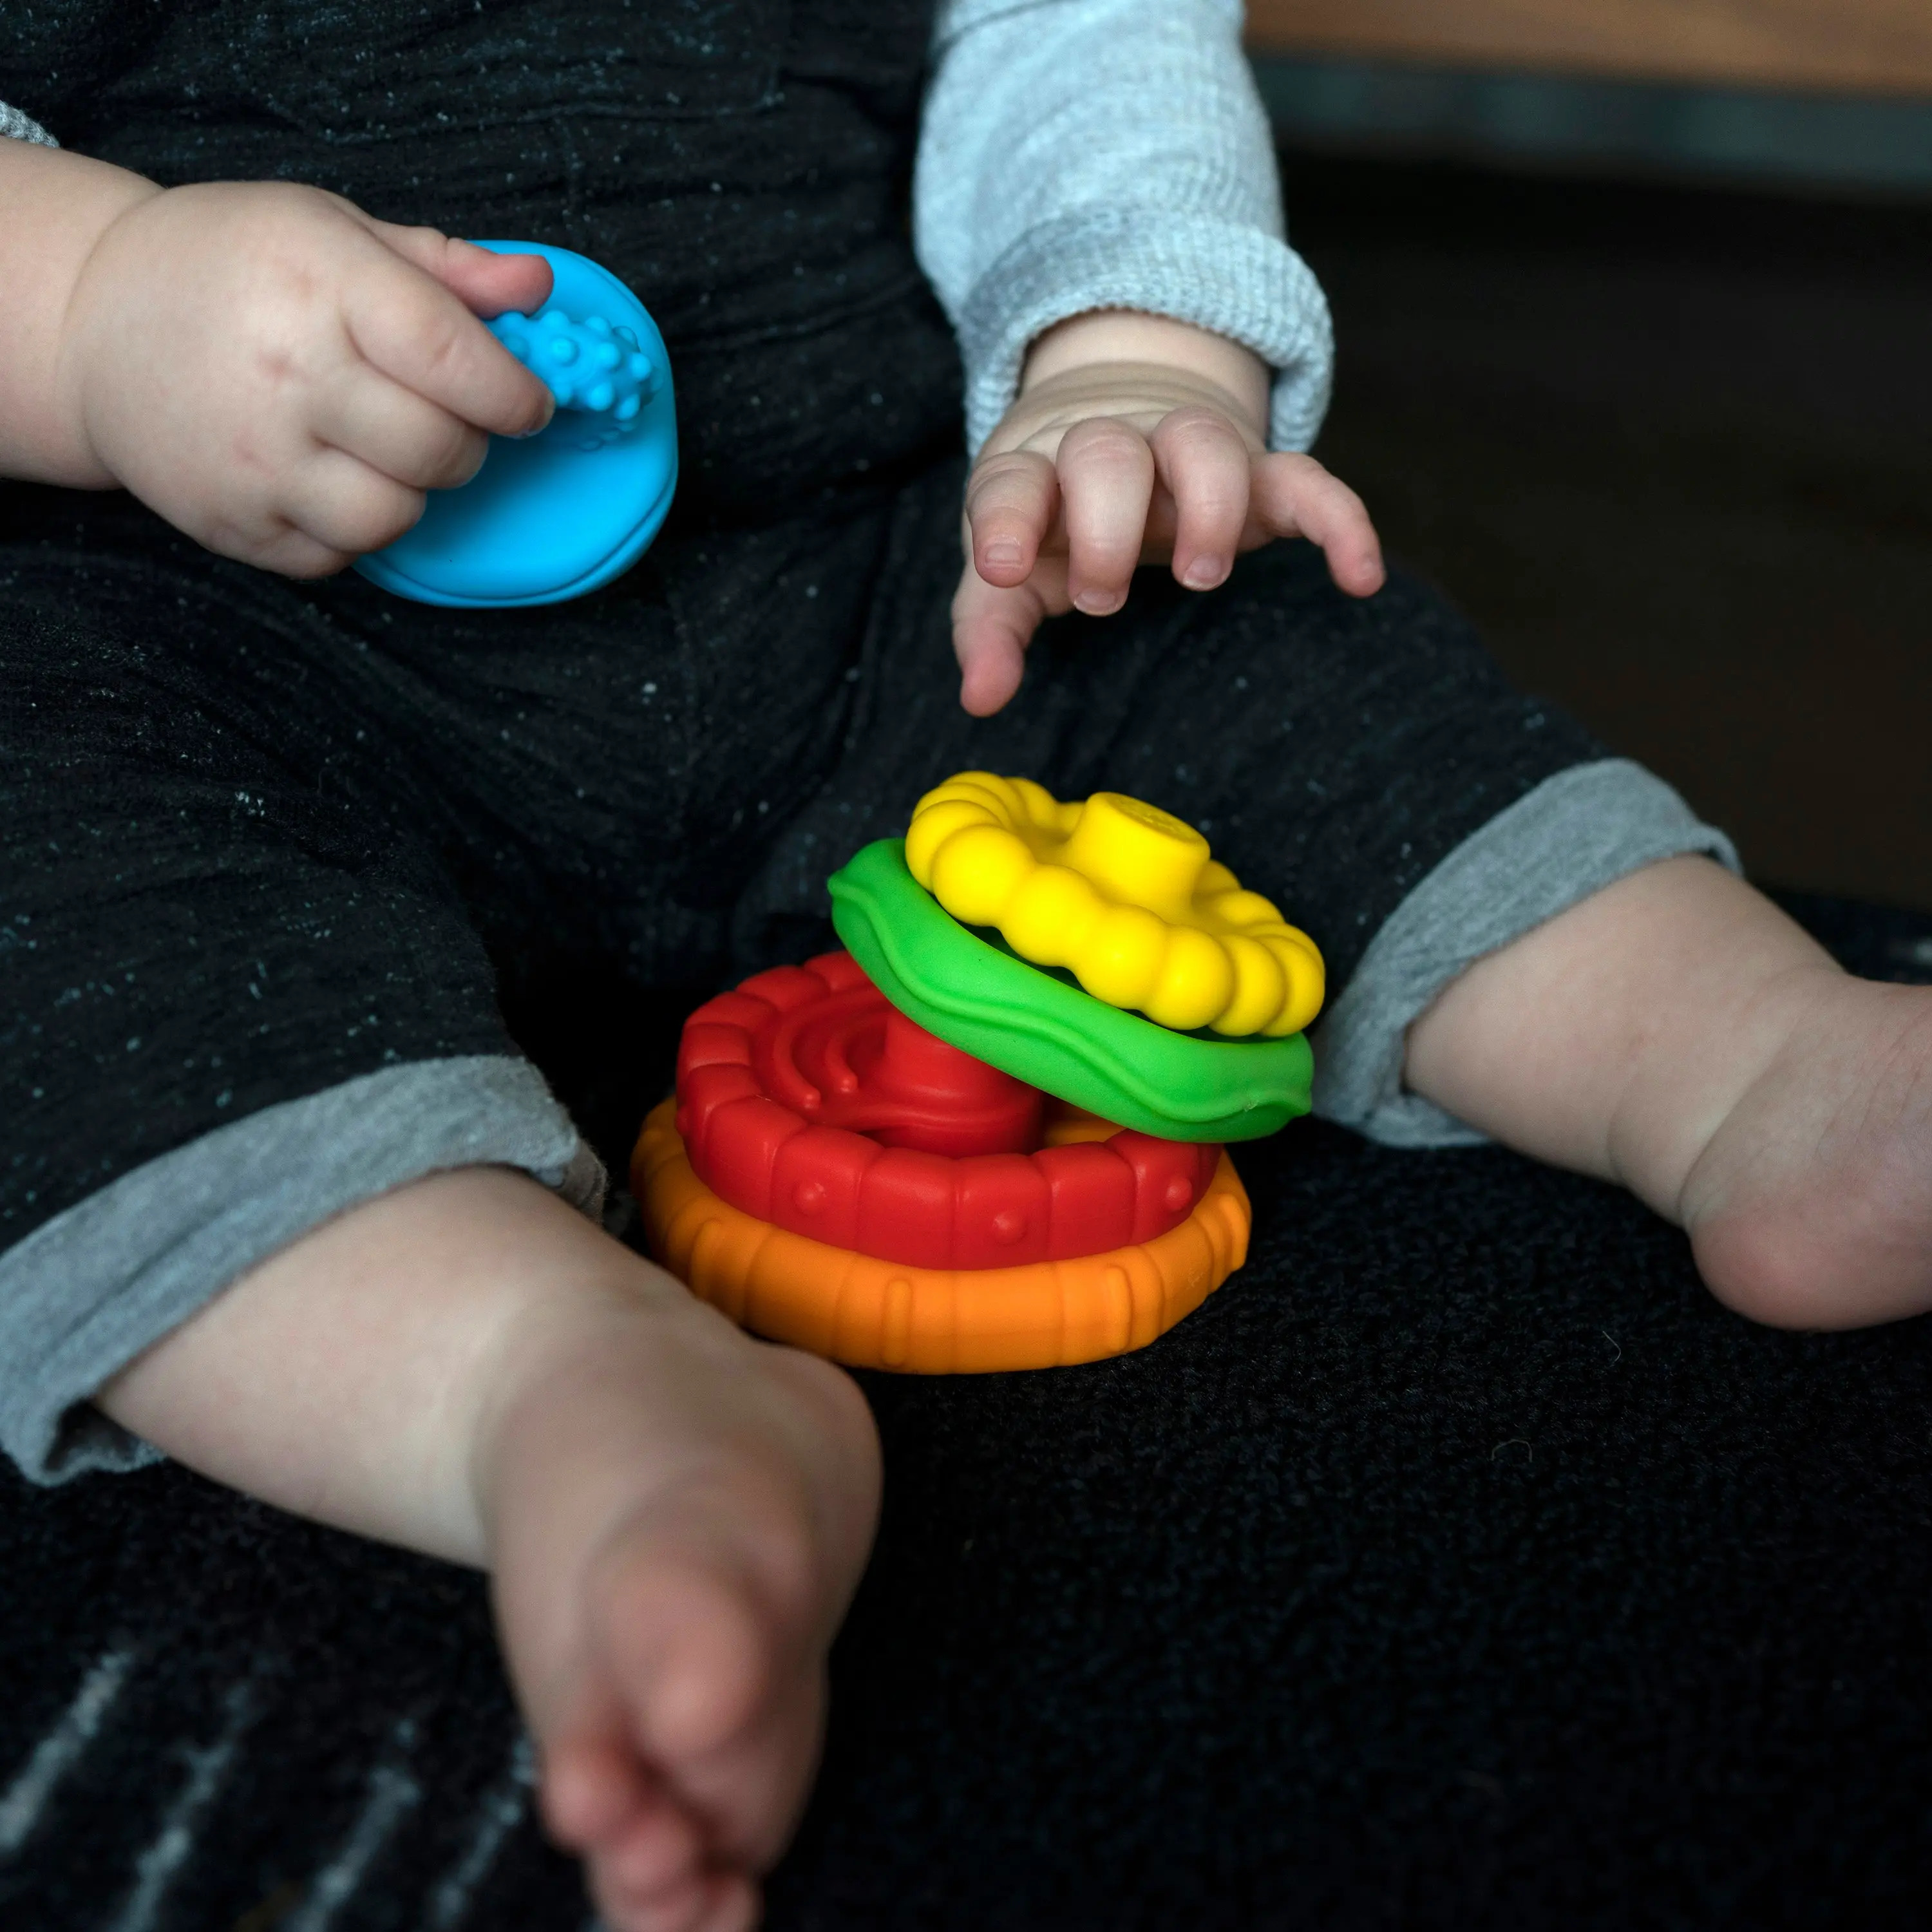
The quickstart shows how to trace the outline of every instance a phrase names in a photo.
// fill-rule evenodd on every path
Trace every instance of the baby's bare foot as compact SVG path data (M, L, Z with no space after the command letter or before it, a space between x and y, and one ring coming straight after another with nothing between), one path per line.
M1706 1280L1722 1300L1754 1318L1787 1327L1837 1328L1895 1318L1932 1308L1932 988L1879 985L1827 970L1795 976L1778 993L1790 1010L1785 1041L1724 1117L1684 1180L1680 1212Z
M574 1335L538 1338L536 1368L506 1404L480 1482L491 1514L497 1595L506 1651L542 1750L544 1813L555 1836L586 1857L594 1898L613 1932L742 1932L758 1916L758 1878L781 1851L805 1800L821 1740L826 1652L862 1567L876 1515L879 1466L871 1418L854 1384L824 1362L750 1340L668 1283Z
M853 1382L824 1361L754 1342L527 1176L484 1166L431 1176L340 1214L267 1259L116 1376L96 1398L109 1413L205 1473L327 1522L493 1571L507 1660L542 1752L544 1807L557 1837L585 1854L599 1904L616 1932L725 1932L756 1917L756 1878L778 1853L802 1803L819 1745L826 1653L865 1560L878 1503L878 1455L870 1416Z
M1742 1312L1777 1325L1841 1328L1932 1310L1932 991L1854 980L1772 902L1706 860L1683 856L1633 873L1478 963L1450 986L1409 1032L1408 1084L1455 1114L1540 1157L1620 1182L1690 1231L1700 1270L1718 1297Z

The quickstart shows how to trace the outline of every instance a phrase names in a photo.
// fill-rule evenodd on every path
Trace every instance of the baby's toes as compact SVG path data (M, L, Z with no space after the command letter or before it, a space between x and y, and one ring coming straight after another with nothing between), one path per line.
M652 1892L627 1887L607 1876L598 1861L591 1862L590 1889L605 1932L748 1932L758 1923L760 1900L758 1888L751 1881L736 1875L695 1871L670 1886Z
M652 1786L627 1742L586 1732L550 1740L544 1750L541 1803L549 1832L561 1843L580 1850L616 1840L631 1821L647 1811L654 1794Z
M679 1786L694 1812L710 1826L710 1842L716 1856L735 1868L761 1873L776 1861L804 1807L819 1751L825 1705L824 1674L815 1670L800 1674L773 1702L758 1724L714 1756L692 1762L686 1767Z
M757 1726L772 1701L778 1648L790 1648L788 1636L763 1602L754 1581L734 1562L680 1562L675 1552L645 1547L608 1576L598 1617L603 1654L630 1710L633 1734L650 1760L667 1768L676 1783L676 1767L712 1757Z
M595 1865L608 1883L620 1893L647 1898L691 1886L703 1877L706 1848L699 1828L668 1792L660 1792L638 1809L617 1831L599 1842L595 1848Z

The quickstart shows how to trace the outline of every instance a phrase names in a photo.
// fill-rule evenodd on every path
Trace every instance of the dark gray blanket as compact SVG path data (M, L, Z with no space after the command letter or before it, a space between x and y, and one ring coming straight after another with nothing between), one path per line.
M1696 1282L1684 1240L1621 1193L1494 1151L1400 1154L1305 1122L1241 1157L1258 1216L1250 1267L1160 1345L1118 1362L1053 1374L867 1382L887 1442L888 1499L880 1547L836 1655L834 1730L817 1802L771 1894L778 1928L968 1932L1196 1928L1921 1925L1932 1886L1932 1324L1819 1338L1758 1330L1719 1310ZM168 1468L46 1492L0 1477L0 1916L8 1932L578 1932L587 1916L573 1868L542 1847L478 1579L296 1522ZM1861 970L1932 979L1924 920L1816 901L1798 909ZM580 1106L612 1120L662 1065L664 1038L578 1041Z

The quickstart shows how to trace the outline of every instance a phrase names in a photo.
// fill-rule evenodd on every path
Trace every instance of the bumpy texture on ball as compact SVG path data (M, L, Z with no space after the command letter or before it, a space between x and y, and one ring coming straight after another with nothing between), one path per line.
M556 308L535 317L513 312L497 317L487 325L504 346L539 376L550 389L559 410L580 412L584 418L581 447L595 449L634 430L642 410L659 384L660 372L631 328L594 314L576 322Z

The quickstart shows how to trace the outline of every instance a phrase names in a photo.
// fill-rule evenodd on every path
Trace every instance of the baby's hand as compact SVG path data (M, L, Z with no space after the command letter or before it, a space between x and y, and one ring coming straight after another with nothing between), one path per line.
M76 284L60 350L58 380L103 472L210 550L294 577L323 575L393 540L417 521L427 490L463 484L481 466L489 433L526 434L547 423L554 406L545 386L496 342L476 317L537 307L552 280L540 256L500 256L431 231L376 221L341 198L302 186L250 183L190 186L151 195L118 217L96 243Z
M1138 564L1168 562L1182 585L1205 591L1226 579L1235 555L1282 536L1305 536L1322 546L1337 586L1354 596L1371 596L1384 580L1379 543L1360 497L1310 457L1265 451L1266 369L1239 345L1181 324L1135 314L1107 313L1076 318L1042 338L1030 357L1021 394L982 448L967 484L964 538L968 557L952 605L954 645L962 672L962 704L983 716L999 710L1018 688L1025 649L1042 619L1076 608L1097 616L1119 609Z

